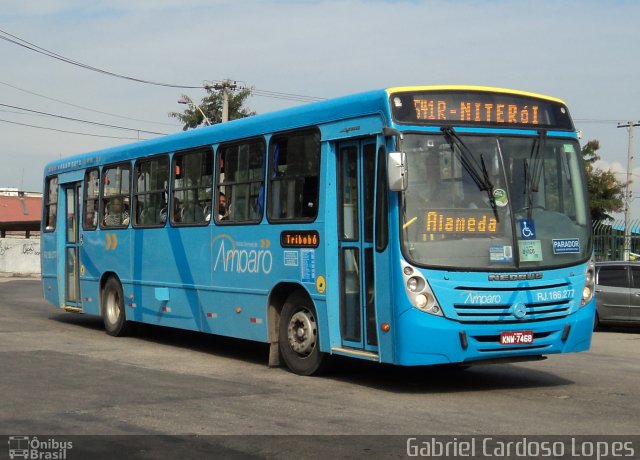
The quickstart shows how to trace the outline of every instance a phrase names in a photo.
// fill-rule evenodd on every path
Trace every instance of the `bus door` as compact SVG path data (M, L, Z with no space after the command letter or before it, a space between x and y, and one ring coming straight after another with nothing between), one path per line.
M81 243L79 236L81 188L81 182L75 182L63 185L64 198L65 202L65 210L64 229L60 233L60 237L64 238L64 262L65 270L64 293L64 307L68 310L81 310L81 304L79 276L79 251Z
M340 284L340 327L343 347L356 348L377 353L374 271L374 215L376 151L376 137L357 141L343 142L338 145L338 197Z

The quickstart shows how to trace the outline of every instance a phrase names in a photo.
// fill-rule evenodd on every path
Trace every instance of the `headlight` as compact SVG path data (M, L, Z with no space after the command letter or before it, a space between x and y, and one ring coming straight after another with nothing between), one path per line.
M422 277L417 276L413 276L407 280L407 288L412 292L418 293L419 292L423 291L425 286L426 282Z
M405 284L405 289L408 297L414 307L424 312L439 316L444 316L440 307L428 283L419 270L416 270L408 264L403 261L401 261L403 277Z
M411 277L407 282L407 287L410 291L415 292L418 290L418 282L416 277Z
M595 265L592 260L587 267L585 274L585 284L582 291L582 295L580 307L584 306L592 300L595 288Z
M428 300L427 296L424 295L424 294L420 294L416 296L416 305L419 309L423 309L427 306Z

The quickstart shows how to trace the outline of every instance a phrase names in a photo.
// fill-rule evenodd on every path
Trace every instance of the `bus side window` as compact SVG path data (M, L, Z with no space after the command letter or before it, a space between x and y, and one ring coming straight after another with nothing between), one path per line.
M211 209L213 166L213 153L210 147L205 147L177 153L174 157L173 166L173 183L171 199L171 223L179 225L207 225L211 217L205 214L206 210Z
M217 222L229 223L234 222L259 222L262 218L264 195L264 167L265 145L262 139L257 139L235 144L221 146L218 151L217 191L216 210L215 214Z
M270 166L269 170L270 186L268 210L269 220L299 220L308 221L316 218L318 210L320 147L320 137L318 131L309 131L297 132L274 136L270 145Z
M100 189L99 178L99 170L96 168L88 170L85 175L85 190L84 217L83 226L84 230L94 230L97 228L99 211L99 193Z
M103 170L102 194L103 198L102 215L101 223L102 227L125 227L129 225L130 201L130 163L105 167Z
M167 155L138 161L135 168L136 179L134 183L134 195L133 199L134 215L134 226L164 226L166 221L166 202L169 177L169 160Z
M44 228L45 232L54 231L56 227L57 209L58 181L58 177L51 177L46 180L45 194L44 219Z

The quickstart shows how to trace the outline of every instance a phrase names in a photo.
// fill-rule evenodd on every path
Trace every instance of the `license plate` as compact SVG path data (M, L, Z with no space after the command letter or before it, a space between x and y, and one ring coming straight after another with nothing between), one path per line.
M500 334L500 342L502 345L523 344L529 344L533 343L534 339L534 335L533 331L505 331Z

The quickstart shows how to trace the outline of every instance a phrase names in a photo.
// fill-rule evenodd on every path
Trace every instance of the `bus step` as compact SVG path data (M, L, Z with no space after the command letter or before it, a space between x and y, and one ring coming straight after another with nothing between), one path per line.
M331 349L332 353L349 356L355 356L367 359L374 361L379 361L379 354L371 352L357 349L344 348L336 347Z

